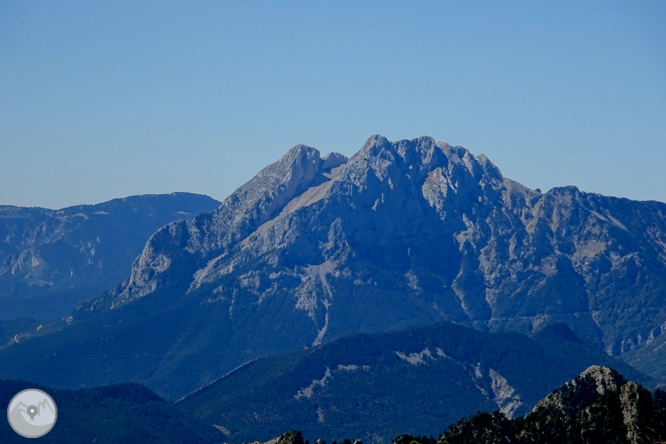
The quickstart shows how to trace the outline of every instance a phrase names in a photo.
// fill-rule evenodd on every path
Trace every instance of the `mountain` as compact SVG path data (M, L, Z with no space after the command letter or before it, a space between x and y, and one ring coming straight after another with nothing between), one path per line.
M580 337L613 355L622 356L659 338L666 324L666 203L633 201L580 192L576 187L556 188L543 194L505 178L485 156L427 138L393 142L375 135L350 159L335 153L322 158L317 150L299 144L225 199L219 208L188 221L173 222L154 233L133 265L130 278L95 301L82 306L64 322L27 332L18 343L0 350L1 377L24 377L59 387L77 387L137 380L165 397L178 398L254 358L304 349L347 334L378 332L449 321L483 330L530 332L552 323L565 323ZM45 372L46 364L59 368L60 372Z
M266 440L288 429L300 430L306 437L330 440L348 437L359 438L366 443L388 443L399 433L437 435L448 425L462 417L481 411L498 409L510 418L527 414L543 397L593 364L616 365L630 376L651 383L648 379L627 365L590 345L581 342L566 325L560 324L542 330L531 338L517 333L486 333L449 323L379 334L360 334L344 337L310 349L283 356L255 359L175 403L182 411L224 431L229 442Z
M197 214L210 211L221 203L207 196L185 193L175 193L168 195L154 195L134 196L94 205L82 205L55 210L9 206L0 206L0 321L26 317L38 319L54 319L67 314L83 301L93 298L128 277L131 263L139 254L152 233L162 226L177 220L190 219Z
M439 440L439 444L508 443L558 443L565 444L624 443L631 444L663 442L666 438L666 393L658 389L654 395L635 382L628 382L615 370L598 366L592 366L575 378L540 401L527 417L508 420L501 412L481 413L451 426Z
M56 403L58 411L57 421L53 429L38 442L53 444L125 443L130 444L168 443L179 444L206 444L221 443L224 437L219 431L183 414L177 409L144 387L137 384L124 384L91 389L83 389L74 391L46 388L24 381L0 380L0 403L8 406L13 396L24 389L38 388L50 394ZM2 420L0 424L0 440L3 444L24 443L25 439L12 431L7 421Z

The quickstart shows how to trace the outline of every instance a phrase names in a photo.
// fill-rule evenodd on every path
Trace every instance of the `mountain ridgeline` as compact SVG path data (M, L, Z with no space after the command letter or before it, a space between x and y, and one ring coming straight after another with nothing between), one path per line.
M57 210L0 205L0 321L12 321L20 317L40 319L54 319L68 314L82 302L95 297L128 277L131 264L141 251L150 235L163 226L176 220L189 219L200 213L215 209L221 203L207 196L185 193L174 193L169 195L147 195L122 198L95 205L80 205Z
M530 338L518 333L487 333L452 324L434 325L378 334L358 334L336 339L316 347L282 356L254 360L175 403L177 407L205 423L225 431L227 442L266 440L288 429L300 430L307 437L324 439L328 442L343 437L353 437L367 443L389 443L394 436L405 433L437 436L448 425L475 412L499 409L507 418L516 418L529 413L536 404L554 388L573 378L591 365L600 364L616 367L630 378L652 385L651 381L626 364L579 340L566 325L556 324L538 332Z
M565 323L580 337L610 354L625 357L662 339L666 321L666 204L655 202L639 202L580 192L576 187L557 188L542 194L503 177L498 169L484 156L428 138L392 142L375 135L351 159L335 153L322 158L317 150L299 144L228 197L219 208L188 221L173 222L155 232L133 265L129 280L79 309L67 321L31 333L32 337L0 350L1 377L21 376L51 385L73 387L113 383L130 380L144 383L165 397L178 398L254 358L299 350L348 334L383 331L449 321L488 331L513 331L529 333L548 324ZM666 377L666 369L659 367L651 374ZM61 370L57 373L45 371L46 363Z

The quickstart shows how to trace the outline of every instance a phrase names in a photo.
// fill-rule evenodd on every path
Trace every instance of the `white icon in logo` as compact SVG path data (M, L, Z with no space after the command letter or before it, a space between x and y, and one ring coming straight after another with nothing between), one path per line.
M24 437L31 438L37 438L45 435L50 432L57 420L57 406L49 394L37 389L28 389L20 392L13 397L8 406L7 415L9 423L13 430L18 434Z

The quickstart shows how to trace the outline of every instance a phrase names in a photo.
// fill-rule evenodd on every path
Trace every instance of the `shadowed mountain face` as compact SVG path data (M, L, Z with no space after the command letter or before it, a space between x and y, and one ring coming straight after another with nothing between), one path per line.
M228 442L245 442L268 439L290 429L299 430L312 441L319 438L328 442L345 437L360 438L363 442L388 443L399 433L437 436L451 423L479 411L499 410L511 419L529 413L540 399L593 364L614 365L630 377L645 379L628 365L577 339L568 327L559 323L540 331L532 339L517 333L486 333L451 324L430 326L373 335L359 334L337 339L317 347L283 356L252 361L176 403L181 410L226 431Z
M39 319L54 319L67 314L82 302L95 297L112 286L127 278L131 264L155 230L175 220L190 219L197 214L216 208L221 203L206 196L184 193L175 193L170 195L147 195L117 199L97 205L81 205L58 210L0 206L0 321L28 317Z
M622 354L659 336L666 325L666 204L654 202L638 202L583 193L573 187L554 189L543 195L505 178L484 155L475 157L462 147L453 147L426 137L395 142L373 135L352 159L335 154L322 158L316 149L298 145L228 197L218 209L186 221L172 223L155 232L134 264L129 281L75 312L65 324L39 330L38 336L0 351L0 359L11 364L0 370L2 377L20 375L55 385L101 384L128 380L141 381L164 395L178 397L253 358L306 348L349 333L375 332L447 320L485 330L530 332L537 327L556 322L566 323L582 338L594 342L613 355ZM46 358L60 369L67 378L42 371Z

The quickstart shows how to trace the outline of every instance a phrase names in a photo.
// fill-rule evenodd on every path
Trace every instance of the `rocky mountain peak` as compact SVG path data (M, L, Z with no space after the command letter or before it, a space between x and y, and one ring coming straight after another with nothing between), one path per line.
M297 175L302 172L305 175L318 171L322 163L320 152L316 149L305 145L299 144L287 151L278 161L261 171L257 176L264 176L276 172L280 172L291 175Z
M579 376L575 382L582 381L588 384L592 384L596 389L597 393L602 395L608 391L616 391L627 382L621 374L614 370L603 366L591 366L579 375Z
M257 209L269 215L279 207L285 204L285 200L292 198L297 190L307 187L319 174L324 163L318 150L304 145L296 145L277 161L263 169L248 182L242 186L224 201L222 206L217 212L226 217L225 207L240 205L249 211Z
M340 166L344 164L348 161L348 158L342 154L336 152L332 152L322 158L324 164L321 166L322 170L329 170Z
M501 189L502 176L498 169L484 157L479 161L465 148L437 141L431 137L425 136L410 140L400 140L392 143L383 136L375 135L369 138L360 150L349 161L346 172L351 182L362 190L372 186L375 178L386 183L391 190L402 187L422 187L425 181L436 182L443 188L438 193L445 193L450 189L457 194L459 185L465 189L463 195L479 193L468 188L491 185L491 188Z
M365 159L376 158L390 159L403 165L409 170L419 166L419 169L431 170L437 167L445 167L453 156L463 159L473 157L464 147L453 147L446 143L436 141L433 137L425 136L410 140L406 139L391 142L383 136L373 134L365 143L361 149L352 159L358 158Z
M666 306L662 296L666 283L666 208L664 204L635 202L580 192L557 191L541 194L504 177L486 157L427 137L392 142L381 136L372 136L350 160L336 153L323 157L316 149L299 144L230 195L218 208L186 222L172 223L155 232L132 267L131 279L95 306L99 315L144 322L135 312L163 312L158 322L167 322L174 336L162 343L174 360L172 370L160 373L158 384L171 385L171 374L193 370L180 356L189 356L193 347L221 357L214 361L198 362L201 380L259 356L310 347L357 331L376 332L449 320L484 330L531 332L550 324L566 323L577 337L618 352L656 337L666 328ZM72 330L84 319L83 310L72 315ZM173 322L188 322L176 330Z
M489 160L487 156L483 154L478 154L475 158L485 174L490 177L496 180L502 180L503 178L499 168L495 164Z
M559 410L564 410L569 409L573 406L577 407L591 398L598 396L602 396L610 392L615 393L619 393L621 388L627 383L626 379L615 370L601 366L591 366L570 382L566 383L564 386L550 394L536 405L533 411L544 408L549 408Z
M500 170L484 155L474 156L466 149L424 137L393 142L380 135L372 135L351 159L335 152L323 157L312 147L297 145L230 195L219 208L188 223L164 227L148 243L114 307L146 295L161 287L162 276L172 276L164 281L182 281L190 291L212 283L251 263L255 263L252 280L265 282L252 290L263 298L279 267L301 285L290 285L287 291L318 325L321 333L326 318L312 313L331 302L335 293L326 276L344 273L351 282L376 283L365 276L370 268L398 271L396 289L405 284L415 303L425 303L447 321L481 323L492 329L517 329L528 334L543 321L568 323L581 339L599 341L610 326L598 321L600 314L615 310L604 306L595 307L597 319L591 318L587 292L599 292L598 284L608 288L612 280L600 280L600 273L622 273L631 251L637 251L637 238L621 238L634 245L620 248L609 240L626 227L623 214L611 214L614 202L567 187L541 194L502 176ZM645 234L660 230L665 220L648 220L655 228L641 228ZM517 313L529 320L520 324L510 318ZM532 275L529 285L525 285L520 269ZM302 271L321 264L327 272ZM364 273L356 269L358 261L368 261ZM576 283L562 291L554 291L573 279ZM666 322L666 309L654 324ZM645 242L661 245L644 234ZM184 275L175 280L174 270ZM418 300L427 294L431 301ZM354 256L354 265L345 263Z

